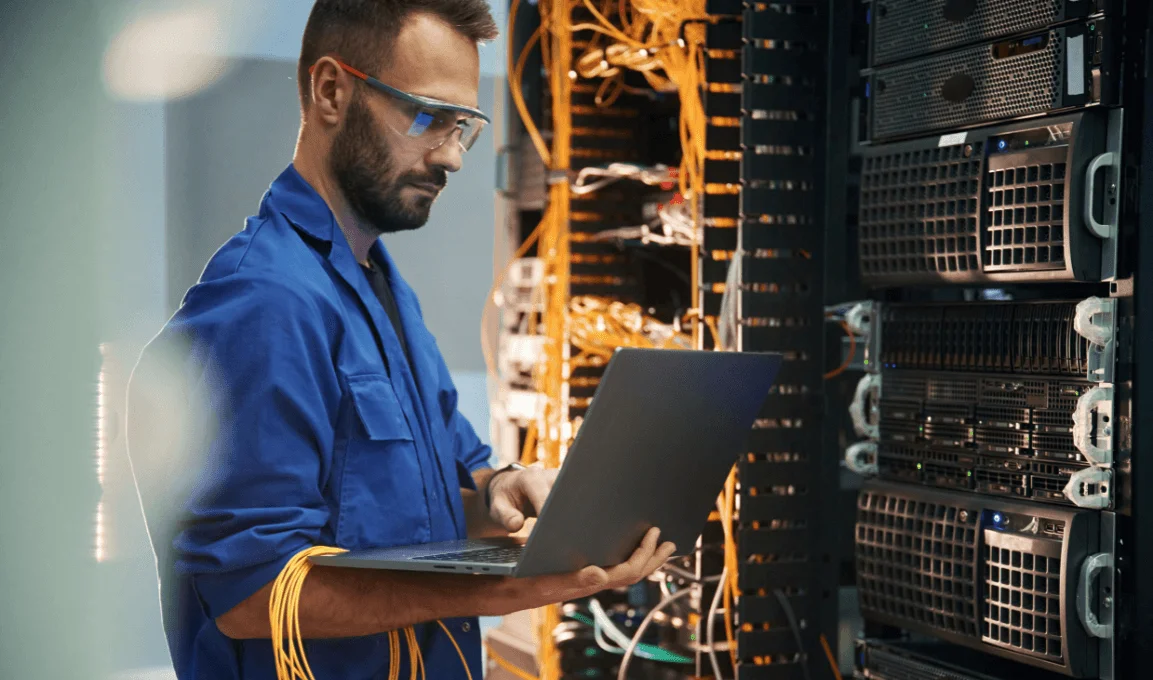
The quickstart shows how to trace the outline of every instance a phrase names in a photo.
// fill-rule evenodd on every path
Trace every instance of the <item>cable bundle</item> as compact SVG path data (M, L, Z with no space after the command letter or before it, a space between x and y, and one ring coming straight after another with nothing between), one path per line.
M672 327L645 315L639 305L619 302L591 296L579 296L573 298L570 304L570 328L572 344L586 354L610 358L616 349L622 347L634 347L676 349L692 349L691 338Z
M300 627L299 604L304 582L312 568L311 557L341 554L348 551L336 547L316 546L302 551L293 556L278 575L270 594L269 613L274 660L278 680L316 680L307 661ZM390 652L389 680L399 680L401 657L400 637L402 632L408 647L410 666L410 680L424 679L426 674L414 627L410 626L400 631L387 632ZM459 655L468 679L473 679L463 652L451 632L443 622L436 621L449 638Z

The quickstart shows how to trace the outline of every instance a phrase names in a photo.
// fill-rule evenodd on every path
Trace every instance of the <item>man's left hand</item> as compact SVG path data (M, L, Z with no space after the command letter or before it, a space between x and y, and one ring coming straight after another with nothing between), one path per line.
M538 516L556 479L559 470L553 469L528 468L521 470L514 470L495 475L489 482L489 493L491 500L491 505L488 510L492 520L500 525L508 532L515 533L523 528L526 518Z

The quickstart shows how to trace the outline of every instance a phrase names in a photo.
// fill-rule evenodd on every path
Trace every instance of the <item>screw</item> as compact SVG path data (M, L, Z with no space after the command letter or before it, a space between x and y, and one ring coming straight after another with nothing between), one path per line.
M964 522L968 520L968 512L965 510L961 510L958 514L960 521Z
M1103 599L1103 605L1106 609L1111 607L1113 600L1112 596L1105 596Z

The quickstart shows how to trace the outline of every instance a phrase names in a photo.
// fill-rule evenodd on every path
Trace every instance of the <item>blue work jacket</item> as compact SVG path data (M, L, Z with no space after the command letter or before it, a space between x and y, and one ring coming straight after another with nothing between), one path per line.
M392 325L327 204L291 165L271 186L255 216L215 254L173 318L144 352L130 385L129 448L159 566L166 633L179 680L272 680L276 677L270 640L234 641L217 630L214 620L275 579L291 556L316 544L361 549L465 538L466 534L461 488L474 488L471 473L488 465L490 453L457 408L457 394L436 342L423 322L417 299L378 240L371 254L386 265L409 350L410 365ZM307 657L318 680L365 680L388 677L388 636L307 641ZM428 679L445 680L466 677L457 652L437 625L418 626ZM474 679L482 677L479 628L476 619L445 620L467 657ZM409 677L406 649L400 677ZM172 377L182 385L173 395Z

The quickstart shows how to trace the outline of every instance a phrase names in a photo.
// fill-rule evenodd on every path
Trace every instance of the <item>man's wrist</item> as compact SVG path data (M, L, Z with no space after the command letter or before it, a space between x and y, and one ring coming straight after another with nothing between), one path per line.
M527 469L519 463L514 462L495 471L489 478L485 487L484 500L486 510L491 510L492 502L492 488L498 476L505 473Z

